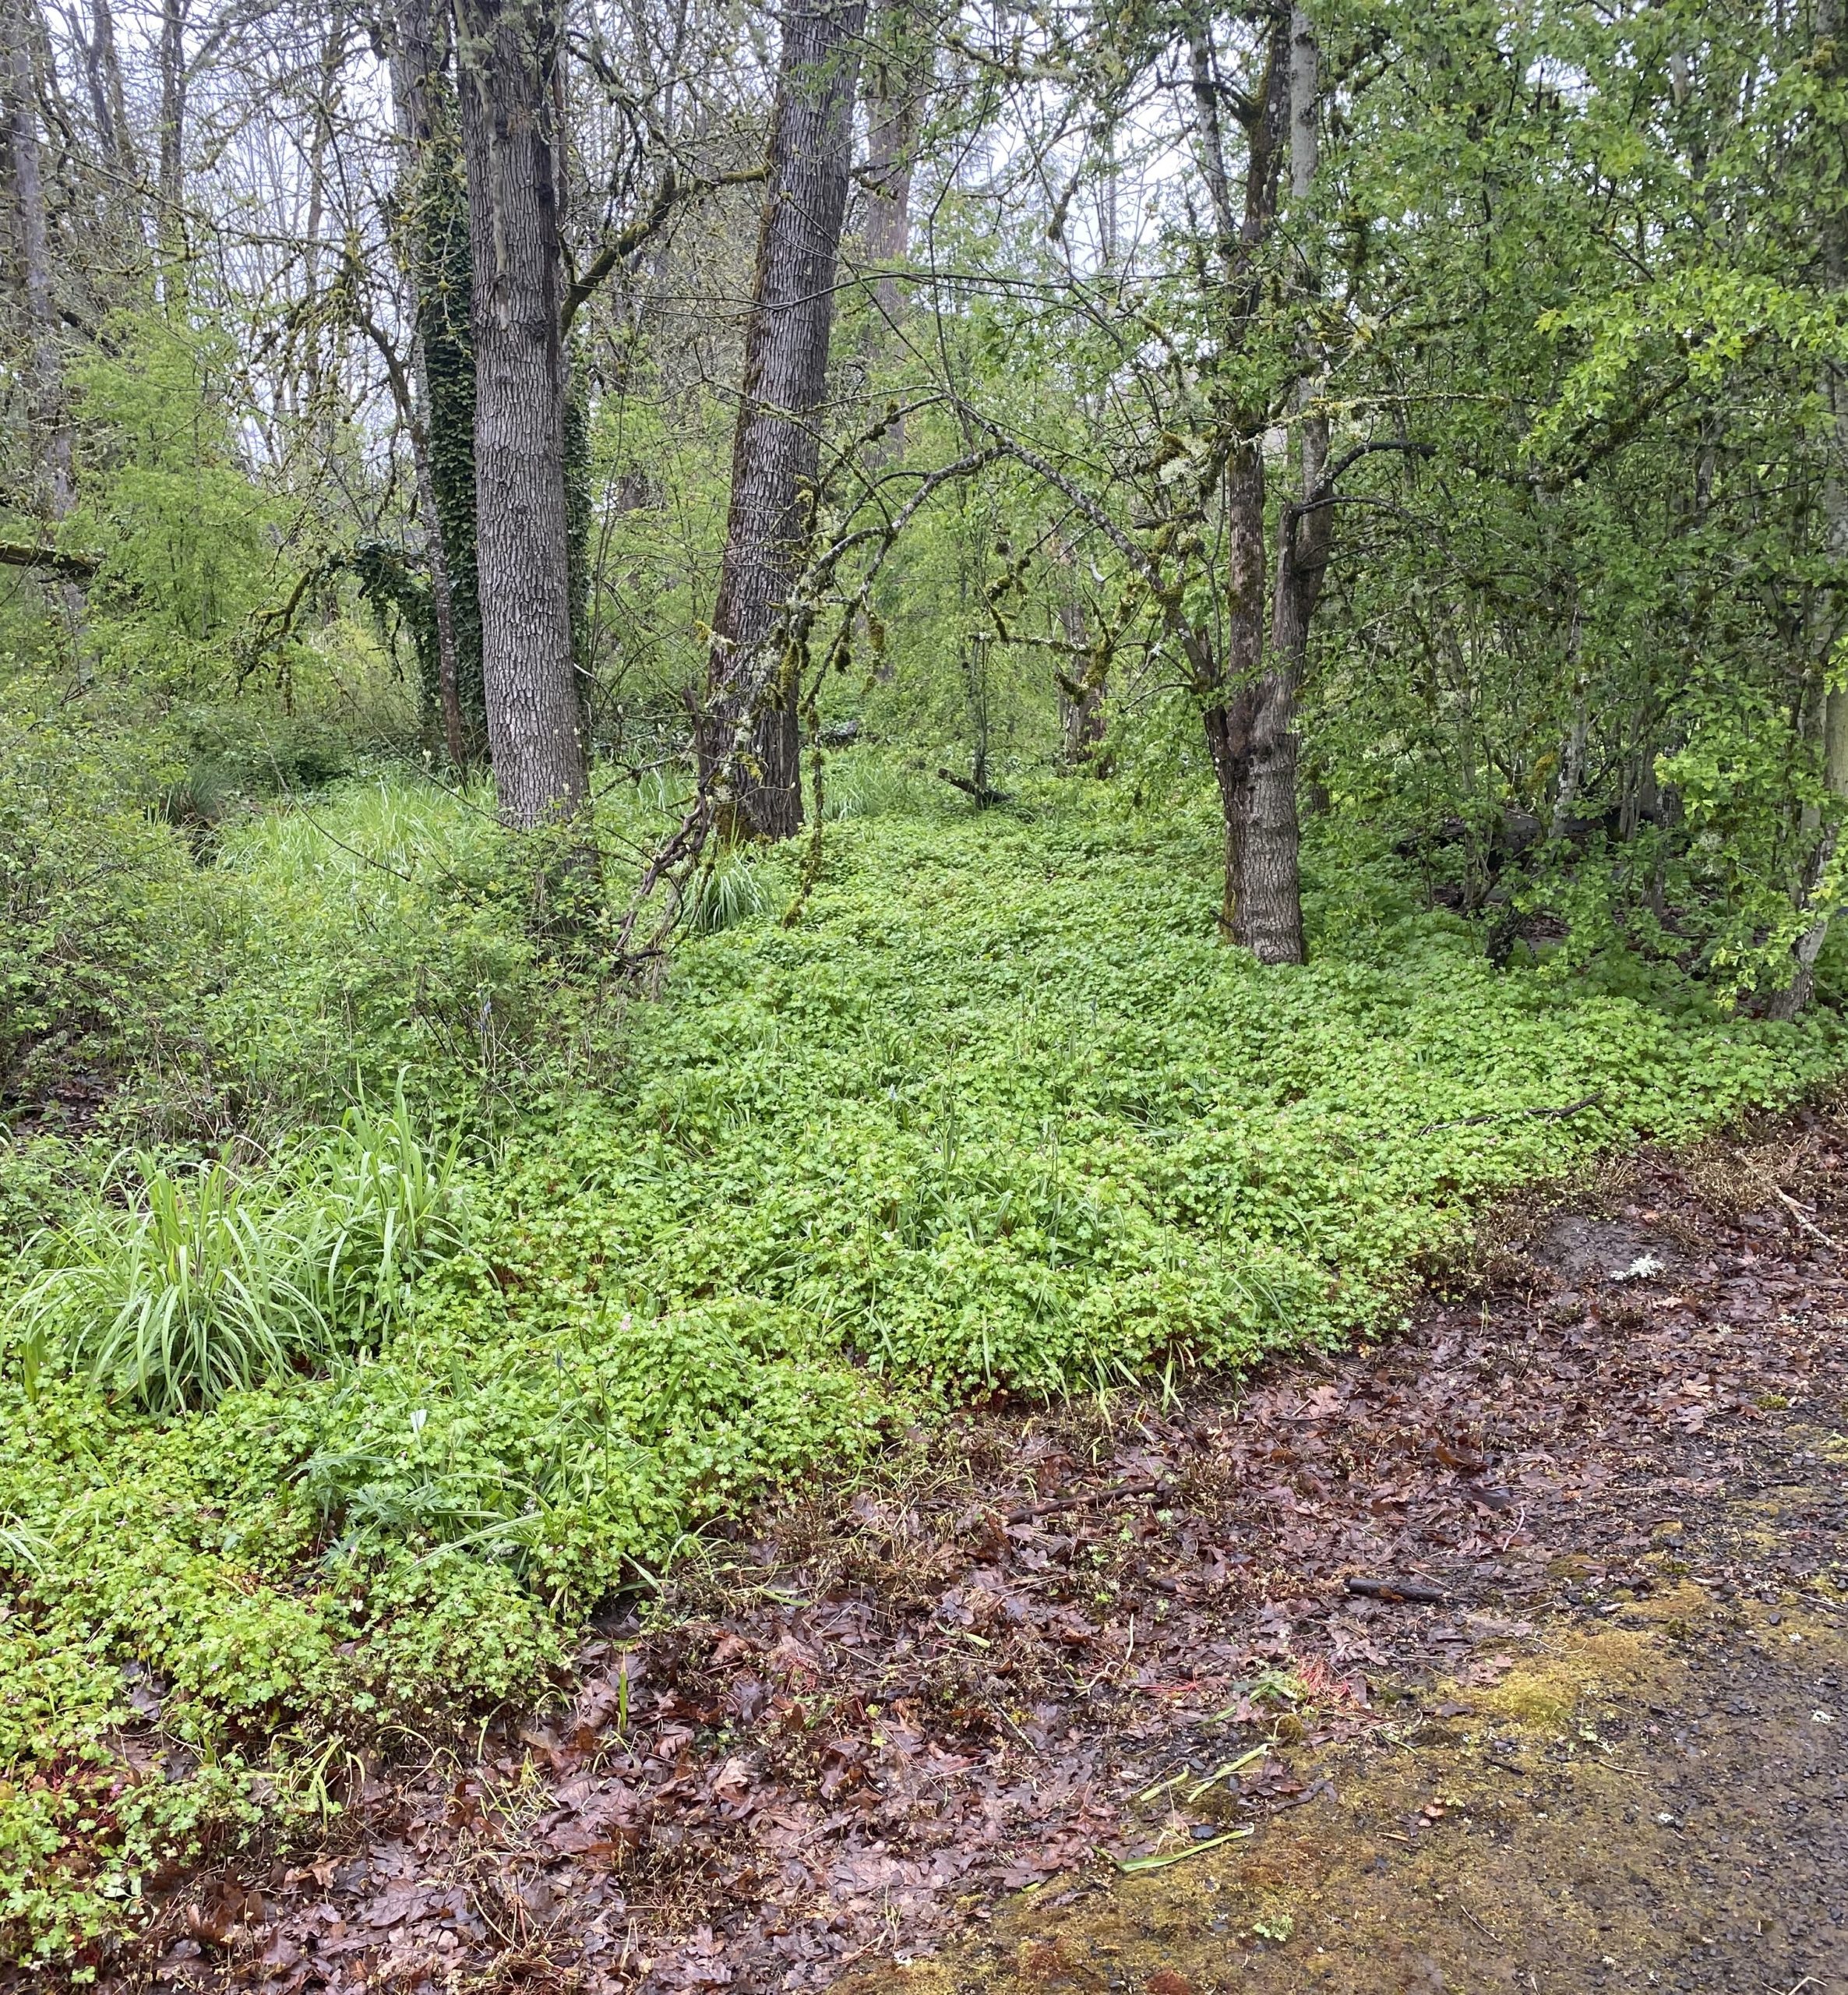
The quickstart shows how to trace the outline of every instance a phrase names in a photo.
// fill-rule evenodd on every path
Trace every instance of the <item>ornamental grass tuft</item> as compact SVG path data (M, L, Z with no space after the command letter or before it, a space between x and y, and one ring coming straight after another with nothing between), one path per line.
M397 1313L405 1286L432 1250L457 1244L460 1231L453 1188L454 1153L433 1150L416 1130L400 1089L389 1112L352 1107L325 1146L304 1149L293 1171L245 1174L221 1160L185 1168L140 1153L119 1160L99 1195L63 1227L34 1244L45 1266L19 1295L10 1312L12 1338L29 1389L48 1363L62 1365L105 1391L157 1414L213 1407L226 1393L287 1375L376 1339Z

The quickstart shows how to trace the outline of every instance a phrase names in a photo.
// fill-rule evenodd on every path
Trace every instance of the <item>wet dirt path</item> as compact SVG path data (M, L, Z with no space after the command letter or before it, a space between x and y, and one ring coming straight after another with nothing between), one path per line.
M136 1947L97 1963L104 1988L668 1995L668 1992L1137 1990L1660 1990L1848 1995L1848 1694L1842 1690L1848 1555L1848 1121L1807 1114L1689 1157L1638 1159L1575 1195L1498 1215L1468 1264L1436 1271L1401 1333L1376 1348L1270 1367L1250 1382L1199 1381L1168 1404L996 1407L906 1435L858 1486L789 1499L685 1570L651 1622L612 1612L555 1711L506 1718L423 1764L372 1762L323 1846L245 1854L172 1881Z
M1848 1757L1842 1734L1848 1638L1840 1613L1718 1601L1707 1588L1685 1581L1592 1619L1550 1625L1496 1687L1473 1693L1440 1685L1433 1714L1388 1727L1365 1743L1293 1758L1323 1787L1310 1806L1141 1877L1022 1894L982 1939L915 1967L883 1966L840 1985L841 1994L1001 1995L1065 1988L1204 1995L1209 1991L1557 1991L1628 1989L1825 1995L1848 1988ZM1176 1812L1174 1848L1195 1827L1218 1827L1198 1806Z

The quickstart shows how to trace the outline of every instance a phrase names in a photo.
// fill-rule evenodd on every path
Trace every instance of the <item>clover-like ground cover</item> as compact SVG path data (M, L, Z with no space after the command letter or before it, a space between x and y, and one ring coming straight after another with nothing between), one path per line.
M1319 854L1309 968L1263 970L1215 939L1215 842L1204 817L1132 814L1093 784L1036 792L1031 814L970 814L912 803L829 825L821 878L788 926L793 862L763 865L764 892L732 895L732 925L682 941L665 987L556 1083L527 1089L517 1116L464 1166L467 1244L423 1265L377 1335L323 1365L160 1416L106 1397L51 1353L29 1394L16 1365L0 1383L0 1918L18 1947L67 1955L128 1918L149 1867L203 1832L244 1833L326 1804L350 1743L404 1744L489 1701L541 1694L585 1615L615 1589L647 1583L700 1528L781 1479L864 1457L894 1414L975 1389L1083 1389L1377 1329L1394 1320L1420 1255L1461 1232L1481 1199L1645 1135L1672 1140L1821 1082L1839 1064L1838 1029L1753 1023L1713 1008L1692 986L1529 961L1497 973L1466 923L1417 909L1388 865ZM209 1002L266 1016L271 1048L323 1040L342 1016L314 969L393 935L359 864L333 864L298 824L271 824L231 847L256 948ZM443 900L390 888L407 955L442 929ZM352 848L369 820L335 800L319 818Z

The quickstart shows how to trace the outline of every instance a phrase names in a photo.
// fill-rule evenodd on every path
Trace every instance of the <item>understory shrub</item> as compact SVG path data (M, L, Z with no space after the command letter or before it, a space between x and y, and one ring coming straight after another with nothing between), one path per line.
M17 1105L36 1102L58 1079L76 1071L116 1068L131 1051L149 1019L178 997L188 970L178 901L192 869L183 839L150 814L164 768L157 751L129 753L100 712L88 727L72 726L65 688L23 675L8 679L0 659L0 1120Z

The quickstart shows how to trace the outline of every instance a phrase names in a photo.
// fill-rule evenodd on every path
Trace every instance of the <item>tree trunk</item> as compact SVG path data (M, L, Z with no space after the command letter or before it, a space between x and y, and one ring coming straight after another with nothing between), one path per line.
M1794 945L1792 981L1770 1003L1772 1016L1793 1021L1807 1008L1813 993L1815 966L1831 926L1834 911L1829 880L1848 804L1848 687L1829 688L1828 668L1845 623L1839 601L1832 603L1822 646L1822 726L1824 788L1836 810L1819 831L1804 883L1803 902L1812 916ZM1848 380L1837 365L1825 362L1821 387L1831 416L1822 496L1825 551L1833 567L1848 566ZM1833 210L1824 219L1822 233L1825 284L1832 293L1848 291L1848 223ZM1839 68L1838 44L1843 28L1839 0L1822 0L1817 9L1814 37L1830 81Z
M346 48L346 22L341 0L335 0L326 13L312 111L312 133L308 149L308 190L302 246L303 278L302 326L305 334L301 363L289 377L301 429L320 465L330 463L335 448L333 411L324 402L321 344L315 310L322 294L322 235L326 200L328 155L334 139L337 83Z
M446 560L432 477L428 439L413 440L418 508L425 524L437 654L437 702L445 748L451 764L458 769L465 765L467 755L458 688L454 595ZM428 418L428 389L419 386ZM421 356L417 365L421 378L423 373Z
M1056 680L1063 760L1068 768L1094 763L1104 734L1104 700L1108 654L1106 647L1094 637L1077 593L1076 552L1063 535L1055 535L1052 546L1061 572L1056 613L1068 651L1068 668L1058 673Z
M594 507L591 482L589 383L580 360L569 346L564 355L566 395L564 414L567 569L575 691L585 740L590 741L594 663L591 655L591 584L593 560L591 546Z
M779 839L792 835L802 821L798 706L800 689L790 600L802 571L819 460L817 418L824 396L839 248L851 168L852 115L866 0L793 0L784 26L765 198L734 449L726 543L713 621L707 712L700 726L702 777L730 787L720 803L730 832Z
M898 270L908 254L910 201L915 149L923 104L925 79L910 0L884 0L874 31L866 91L868 127L865 249L873 271L871 337L876 347L888 340L901 320L905 301ZM900 413L866 454L873 469L896 462L905 453L904 419Z
M27 342L30 408L42 486L41 507L52 521L62 520L69 510L74 496L71 436L65 411L32 51L34 24L30 18L30 0L0 0L0 104L3 104L6 149Z
M185 294L186 238L182 207L184 190L184 138L188 77L185 37L188 0L162 0L157 62L160 84L159 126L157 136L155 235L160 262L162 301L171 316L176 314Z
M1261 448L1254 440L1237 445L1228 467L1225 484L1227 562L1225 659L1203 709L1204 729L1219 793L1226 833L1225 874L1219 930L1227 940L1234 938L1243 878L1244 844L1248 817L1249 768L1256 685L1261 669L1264 644L1267 560L1265 536L1266 476Z
M101 145L104 162L118 177L117 197L128 200L141 171L125 107L125 96L109 0L91 0L90 36L79 41L89 94Z
M560 326L563 280L559 176L555 125L561 23L551 0L457 0L460 97L472 252L478 586L488 736L500 813L510 826L524 829L573 816L588 798L588 768L573 662L565 471L566 386Z
M1840 812L1848 807L1848 689L1838 689L1825 694L1822 717L1825 788L1839 813L1822 827L1814 847L1805 882L1805 903L1817 910L1793 948L1793 973L1790 986L1774 994L1768 1008L1771 1017L1793 1021L1806 1010L1813 995L1815 967L1831 927L1833 909L1829 895L1829 880L1839 842L1842 824ZM1848 523L1846 518L1831 521L1832 527Z
M1231 936L1265 963L1300 963L1306 959L1300 899L1296 713L1310 624L1329 554L1333 509L1322 487L1327 468L1328 431L1327 417L1315 411L1314 357L1306 346L1296 395L1296 497L1282 511L1269 644L1251 694L1248 743L1239 794L1229 822L1229 860L1236 860ZM1300 209L1311 194L1317 162L1318 51L1308 18L1299 8L1291 12L1289 61L1289 143L1292 207Z
M0 100L26 335L30 417L40 474L39 509L54 527L69 514L76 498L72 434L65 400L39 129L33 48L39 24L31 16L32 0L0 0ZM79 680L87 678L92 660L84 629L86 600L79 582L67 574L57 586Z
M1250 820L1250 755L1257 683L1263 670L1266 627L1266 474L1261 443L1268 413L1261 407L1228 408L1221 418L1235 433L1223 478L1227 565L1223 655L1216 653L1205 633L1194 632L1188 642L1194 685L1219 793L1226 834L1224 885L1218 926L1227 940L1236 933ZM1247 140L1242 214L1235 212L1211 49L1203 30L1189 42L1198 154L1213 214L1215 251L1223 298L1222 351L1229 356L1243 346L1261 305L1261 255L1272 230L1287 129L1290 45L1286 21L1274 22L1263 79L1254 99L1240 114Z
M1567 642L1567 666L1573 677L1574 699L1571 726L1562 753L1549 835L1556 842L1569 836L1585 773L1589 736L1589 683L1582 656L1582 636L1579 605L1575 593Z
M469 320L472 291L465 182L457 126L458 111L450 72L449 23L434 0L402 0L394 24L390 72L399 135L407 150L400 216L400 262L412 292L416 333L414 363L423 434L416 439L418 507L425 523L438 644L439 694L445 747L458 767L478 757L485 746L485 725L481 686L481 627L475 563L474 372Z
M464 760L476 761L487 751L487 726L482 661L482 626L478 585L477 485L474 436L476 372L472 329L473 276L465 177L453 125L438 123L422 164L416 225L418 342L428 436L431 494L452 601L458 725ZM457 109L446 89L440 97L445 117Z

